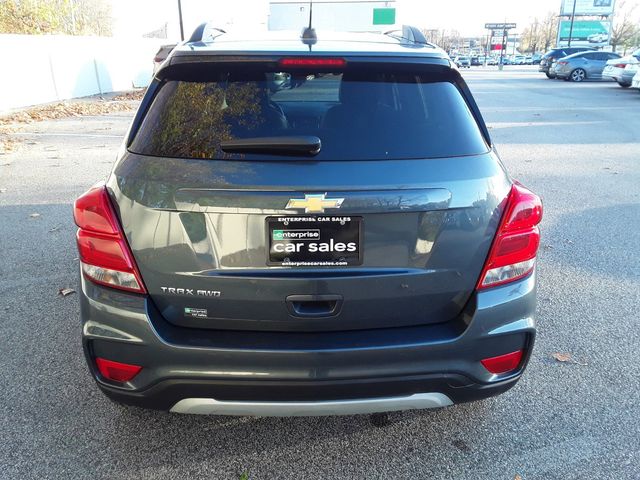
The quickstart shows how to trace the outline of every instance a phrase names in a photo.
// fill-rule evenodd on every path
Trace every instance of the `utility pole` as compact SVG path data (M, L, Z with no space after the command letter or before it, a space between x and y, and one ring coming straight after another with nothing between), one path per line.
M502 70L503 66L503 59L506 47L506 31L507 33L506 25L506 21L504 25L503 23L503 32L501 48L500 53L499 66L499 70Z
M568 47L571 47L572 35L574 23L575 13L577 0L573 0L573 8L571 17L570 30L569 34Z
M182 15L181 0L178 0L178 13L179 17L180 35L181 41L184 41L184 35L183 20Z

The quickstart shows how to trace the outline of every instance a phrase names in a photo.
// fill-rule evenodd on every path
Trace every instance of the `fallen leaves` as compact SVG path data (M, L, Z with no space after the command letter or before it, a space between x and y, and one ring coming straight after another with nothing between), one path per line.
M554 359L559 362L564 363L574 364L582 366L587 366L587 363L580 362L574 359L570 353L561 353L557 352L550 355Z
M522 476L518 474L515 475L513 480L522 480Z
M139 90L127 92L117 95L112 98L113 101L141 101L146 91L146 89Z
M7 136L8 132L0 130L0 154L4 155L14 150L16 142L14 139ZM7 163L2 165L8 165Z
M99 115L123 111L135 110L138 106L137 102L141 100L145 92L143 89L138 91L128 92L115 96L110 99L102 99L98 97L92 97L81 99L74 99L48 104L35 106L23 109L6 115L0 116L0 126L19 123L30 123L45 120L92 115Z
M64 297L76 293L76 292L74 289L70 288L61 288L63 289L59 289L58 294Z

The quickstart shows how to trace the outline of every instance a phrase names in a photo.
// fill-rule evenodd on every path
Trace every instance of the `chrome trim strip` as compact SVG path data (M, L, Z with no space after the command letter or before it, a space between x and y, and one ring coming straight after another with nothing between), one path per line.
M286 208L293 208L290 204L291 200L316 194L324 194L328 200L343 200L336 208L324 207L336 215L351 214L384 213L401 213L446 210L450 206L452 195L449 190L441 188L407 189L399 190L381 190L291 191L261 191L249 190L184 188L176 191L174 195L174 202L178 211L190 212L280 215L294 215L292 211Z
M439 392L413 394L409 396L399 397L370 398L364 399L309 402L259 402L237 401L220 401L210 398L189 398L181 400L174 405L170 411L174 413L216 415L260 416L316 416L339 415L364 414L415 409L424 409L444 407L454 404L449 397Z

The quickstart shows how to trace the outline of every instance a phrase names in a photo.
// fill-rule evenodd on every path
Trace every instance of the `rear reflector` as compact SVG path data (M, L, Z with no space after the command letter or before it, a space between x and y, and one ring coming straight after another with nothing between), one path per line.
M83 274L90 280L96 283L124 290L140 293L147 293L132 255L112 206L106 188L103 183L93 187L75 201L74 208L74 219L79 228L77 234L77 243Z
M141 366L134 365L117 362L98 357L96 360L97 367L101 375L106 379L119 382L127 382L131 380L142 370Z
M477 285L477 289L495 286L514 281L525 276L531 272L534 267L540 238L538 226L542 218L542 204L539 197L521 185L517 183L513 186L507 198L507 203L498 230L481 275Z
M523 350L513 352L502 355L481 360L481 364L492 374L503 374L517 369L522 359Z
M620 63L621 64L617 64L613 65L613 67L618 68L625 68L626 66L626 64Z
M346 65L346 61L342 58L328 58L296 57L294 58L284 58L280 59L279 64L282 67L343 67Z

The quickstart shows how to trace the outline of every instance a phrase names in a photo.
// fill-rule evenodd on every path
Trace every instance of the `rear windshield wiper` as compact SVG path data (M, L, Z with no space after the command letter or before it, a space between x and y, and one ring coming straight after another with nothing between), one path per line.
M315 136L280 136L278 137L259 137L229 140L220 143L220 147L224 152L231 153L259 153L289 155L300 155L313 156L319 153L321 149L321 139Z

